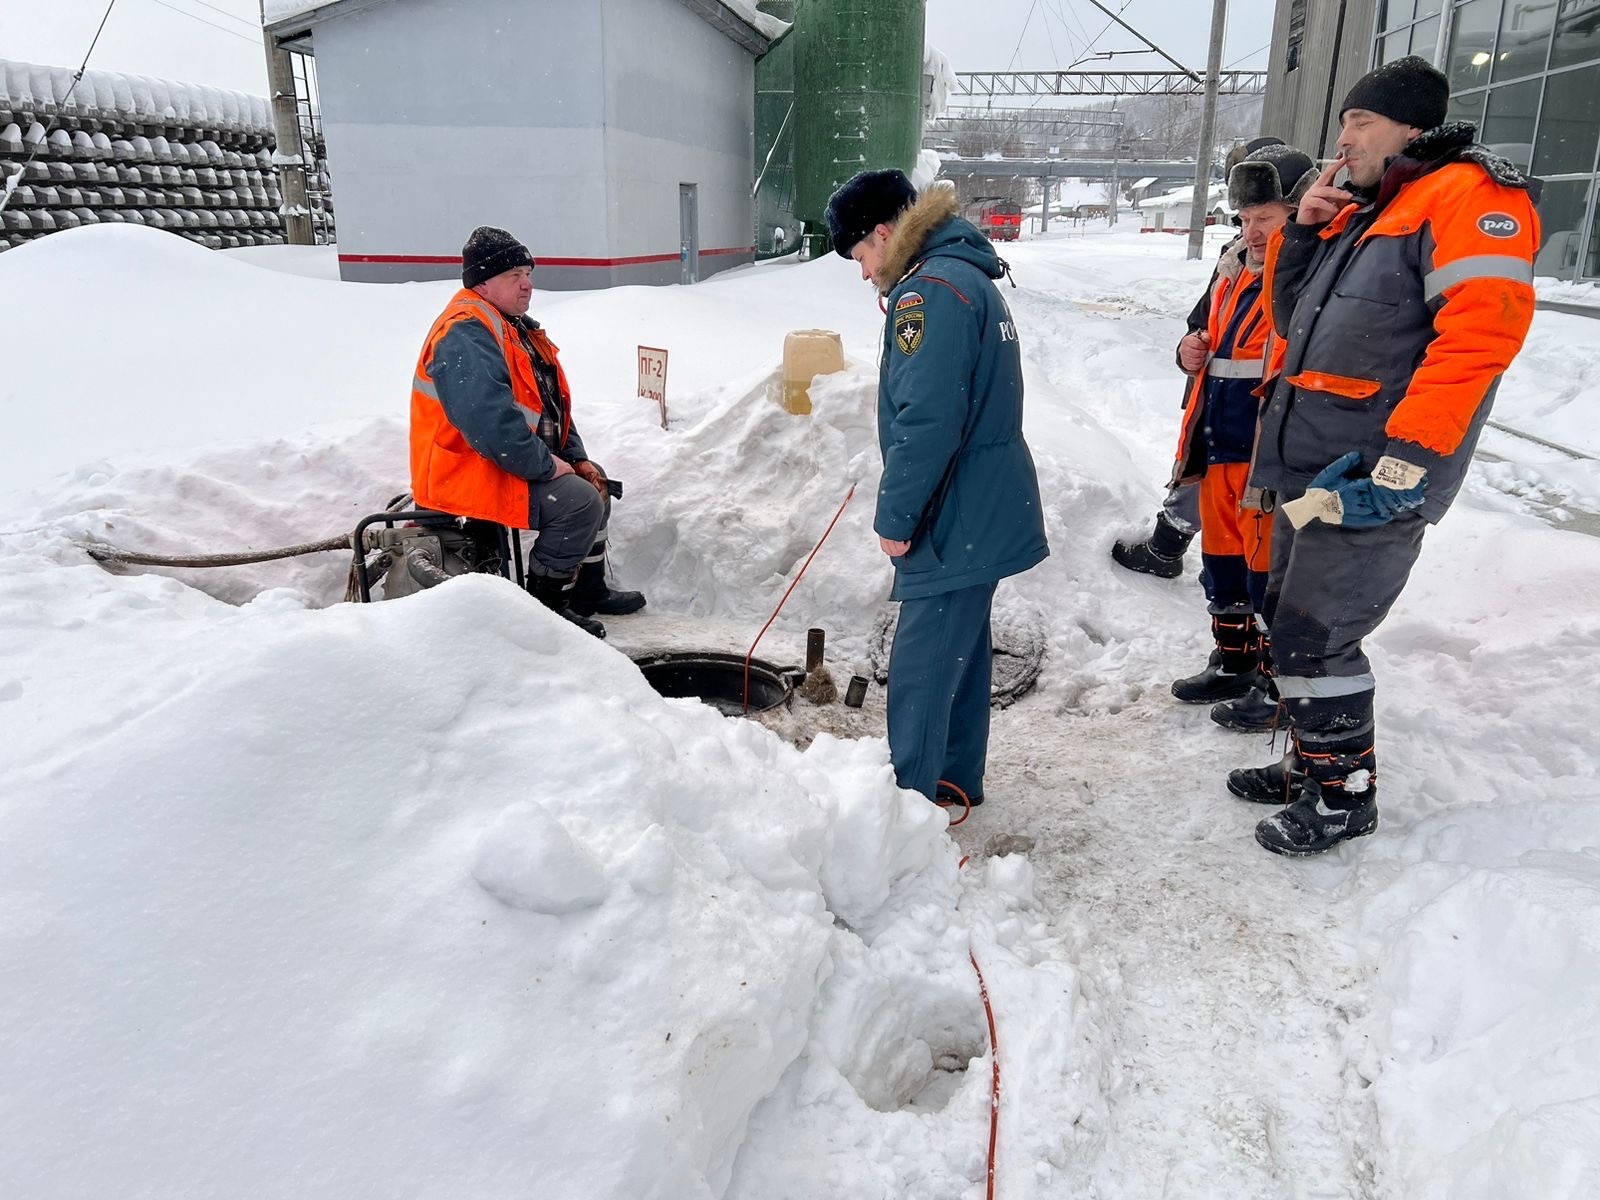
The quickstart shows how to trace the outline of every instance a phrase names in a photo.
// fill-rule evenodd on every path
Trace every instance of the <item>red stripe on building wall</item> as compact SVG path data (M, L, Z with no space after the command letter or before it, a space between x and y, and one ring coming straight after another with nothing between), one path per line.
M679 259L678 253L614 258L566 258L535 256L538 265L585 268L604 268L672 262ZM342 263L373 264L460 265L462 256L340 254L337 260ZM727 255L753 254L756 250L751 246L701 250L700 257Z

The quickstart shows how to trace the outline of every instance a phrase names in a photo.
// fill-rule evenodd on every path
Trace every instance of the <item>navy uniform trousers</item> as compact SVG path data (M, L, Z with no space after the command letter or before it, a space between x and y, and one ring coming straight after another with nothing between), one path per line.
M935 799L939 781L954 784L974 800L982 796L989 735L992 659L990 611L997 584L991 583L901 602L899 620L890 655L887 707L888 739L898 785Z

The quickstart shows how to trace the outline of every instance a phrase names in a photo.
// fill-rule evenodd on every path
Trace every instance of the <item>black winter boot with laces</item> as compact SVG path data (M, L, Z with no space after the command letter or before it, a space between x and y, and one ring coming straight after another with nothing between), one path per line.
M1376 787L1370 785L1363 794L1350 795L1339 789L1325 789L1313 779L1302 780L1299 794L1286 808L1259 822L1256 828L1256 839L1263 848L1280 855L1298 857L1323 853L1345 840L1367 835L1375 831L1378 821Z
M1227 789L1238 798L1257 804L1288 805L1304 776L1304 770L1292 747L1280 761L1260 767L1235 769L1228 774Z
M1244 696L1259 680L1256 621L1253 614L1230 614L1212 615L1212 631L1216 646L1205 669L1195 675L1175 681L1171 687L1172 694L1183 703L1212 704Z
M1280 812L1261 821L1256 828L1256 839L1265 849L1281 855L1303 856L1326 852L1341 841L1373 833L1378 822L1375 754L1371 727L1352 737L1323 737L1297 729L1294 754L1305 770L1291 802Z
M1182 531L1162 511L1157 517L1154 530L1146 539L1134 542L1119 539L1114 544L1110 555L1118 565L1128 570L1167 579L1176 578L1182 574L1184 556L1195 534Z
M1211 709L1211 719L1222 727L1244 732L1256 732L1274 729L1280 722L1280 699L1275 682L1269 636L1265 631L1257 630L1258 678L1247 693L1234 699L1219 703Z

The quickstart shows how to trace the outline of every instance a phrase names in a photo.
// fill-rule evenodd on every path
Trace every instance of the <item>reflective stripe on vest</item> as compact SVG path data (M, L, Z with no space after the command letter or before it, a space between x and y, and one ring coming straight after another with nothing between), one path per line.
M1533 277L1533 265L1525 258L1507 255L1479 255L1465 257L1428 273L1423 280L1425 298L1431 302L1452 286L1473 279L1484 278L1503 279L1532 285Z
M1211 379L1238 379L1261 380L1264 375L1265 361L1260 359L1211 358L1205 369L1207 377Z

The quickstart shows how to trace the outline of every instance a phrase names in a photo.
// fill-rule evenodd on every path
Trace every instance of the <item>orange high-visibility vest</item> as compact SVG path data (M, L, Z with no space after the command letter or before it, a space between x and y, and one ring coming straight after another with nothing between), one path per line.
M530 427L536 434L543 406L532 362L510 322L495 307L468 288L457 293L429 331L417 363L411 395L410 460L413 495L419 507L526 529L529 523L529 481L512 474L473 449L446 416L430 372L433 356L440 341L461 320L477 320L491 330L504 356L511 381L512 400L524 409ZM532 341L556 373L563 406L560 446L566 445L571 423L570 389L553 345L541 329L531 331Z

